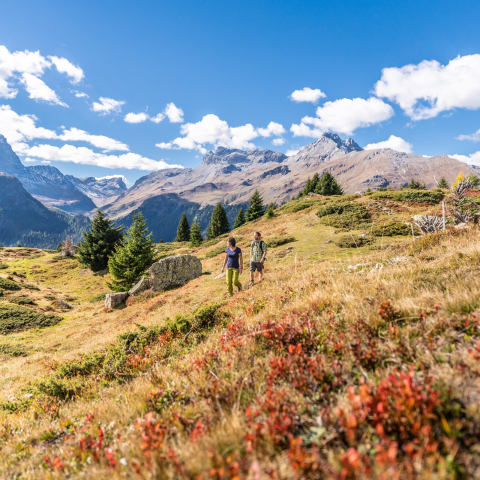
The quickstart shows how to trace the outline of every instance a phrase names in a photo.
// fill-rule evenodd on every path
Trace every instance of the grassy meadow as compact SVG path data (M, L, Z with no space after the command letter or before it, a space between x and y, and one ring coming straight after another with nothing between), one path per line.
M427 235L413 241L409 222L412 215L440 213L443 192L406 192L399 198L387 192L329 198L318 195L288 202L270 219L263 218L233 231L248 266L249 243L258 229L269 246L264 280L228 298L224 278L219 278L226 236L191 250L187 244L158 244L160 257L191 252L202 261L203 275L178 289L155 293L148 291L109 311L103 304L109 273L96 275L79 264L76 258L61 258L56 252L21 248L3 248L0 252L0 479L111 478L253 480L321 479L480 478L480 231L477 226ZM239 279L246 286L250 276L247 268ZM74 308L61 307L62 299Z

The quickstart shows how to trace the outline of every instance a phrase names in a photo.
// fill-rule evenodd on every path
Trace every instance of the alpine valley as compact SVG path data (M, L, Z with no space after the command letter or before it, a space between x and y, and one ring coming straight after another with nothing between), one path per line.
M53 248L69 234L75 243L80 240L82 231L88 229L92 215L100 208L119 224L130 226L132 212L141 211L146 218L155 240L171 241L175 236L180 217L185 212L190 223L197 217L203 231L207 226L214 206L219 202L223 203L232 226L240 207L245 209L252 194L257 188L266 203L283 204L302 189L308 177L330 171L340 183L346 193L364 192L369 188L390 187L397 188L413 179L425 183L428 188L434 187L443 175L449 183L454 181L459 172L480 174L480 169L445 155L430 158L388 149L363 150L353 139L342 140L337 134L326 133L291 157L269 150L257 149L246 151L218 146L215 151L207 153L198 168L173 168L156 171L139 179L129 190L120 177L97 179L93 177L81 178L63 174L55 167L43 165L25 167L14 152L4 136L0 135L0 241L4 244Z

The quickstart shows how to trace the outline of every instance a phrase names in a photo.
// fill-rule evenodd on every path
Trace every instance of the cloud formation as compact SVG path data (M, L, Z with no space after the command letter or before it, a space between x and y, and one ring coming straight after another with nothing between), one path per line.
M383 148L390 148L399 152L412 153L413 151L413 145L401 138L393 135L392 135L385 141L376 143L372 143L365 146L363 150L371 150Z
M282 138L275 138L277 139L273 139L271 143L276 146L280 146L284 144L285 144L286 140Z
M167 105L164 112L164 113L168 118L171 123L181 123L185 120L183 118L184 114L183 110L175 106L176 105L172 102L168 104Z
M347 99L346 98L333 101L327 102L322 106L317 108L316 113L317 117L311 117L307 116L303 118L300 124L293 124L291 130L294 136L300 136L316 138L320 137L324 132L330 130L339 133L350 135L358 128L365 127L387 120L394 115L393 108L376 97L372 97L366 100L361 98ZM310 124L314 128L309 128Z
M96 180L106 180L114 178L121 178L124 183L128 185L130 183L127 178L123 175L106 175L108 176L99 177L95 177Z
M109 137L101 135L92 135L85 131L75 128L68 129L70 130L64 129L62 134L57 137L58 139L66 141L82 141L90 144L104 151L129 151L129 147L125 144Z
M42 144L25 149L24 154L30 157L36 157L48 161L55 161L70 162L87 165L93 165L113 169L121 168L128 169L134 169L154 171L171 168L184 168L179 165L168 165L164 160L156 161L131 152L120 155L108 155L101 153L97 153L86 147L77 147L67 144L60 147Z
M0 98L14 98L18 95L18 90L15 86L18 80L24 86L32 99L45 101L52 104L66 106L66 104L59 99L56 93L41 80L46 69L55 66L58 72L66 74L71 79L71 83L76 84L84 77L83 70L78 66L74 65L66 59L52 56L47 58L41 55L39 51L31 52L27 50L23 51L11 52L4 46L0 44Z
M217 116L213 114L207 114L198 123L187 123L181 126L180 130L183 137L179 137L170 142L157 143L156 146L163 149L184 149L197 150L204 154L207 152L205 145L222 146L230 148L247 149L252 149L256 146L250 141L260 136L268 137L272 135L279 135L285 132L283 126L272 121L266 128L256 129L253 125L249 124L237 127L230 127L226 121L222 120Z
M320 98L325 98L326 94L319 89L313 89L306 87L301 90L296 90L291 94L290 99L298 103L301 102L308 102L316 104Z
M464 162L470 165L480 166L480 150L469 155L461 155L457 154L453 155L448 155L451 157Z
M99 98L100 103L94 101L92 105L92 110L101 114L99 115L106 115L112 113L118 113L121 111L121 107L125 104L125 101L118 101L110 98L104 97Z
M174 103L170 103L166 105L163 113L159 113L155 116L151 117L146 112L136 113L129 113L124 117L124 121L128 123L142 123L148 120L158 124L167 117L171 123L181 123L185 120L183 118L184 114L183 110L177 107L176 107Z
M480 141L480 129L474 133L470 135L460 135L455 139L459 140L469 140L475 142L476 142Z
M142 112L137 114L133 113L129 113L124 117L124 121L128 123L135 123L133 124L145 122L149 117L148 116L145 112Z
M385 98L398 104L410 118L416 121L436 117L440 112L461 108L473 110L480 108L480 53L475 55L459 56L452 60L445 66L434 60L430 61L425 60L417 65L409 65L399 68L394 67L383 69L381 79L375 84L374 92L378 97Z

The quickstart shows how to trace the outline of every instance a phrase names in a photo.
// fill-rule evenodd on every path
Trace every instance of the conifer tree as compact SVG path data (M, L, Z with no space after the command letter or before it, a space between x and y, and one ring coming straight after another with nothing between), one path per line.
M190 239L190 226L185 212L184 212L179 222L179 224L177 230L177 235L175 239L176 242L182 242L189 241Z
M61 250L61 254L63 257L67 257L74 256L75 254L75 250L70 236L67 236L65 241L63 243Z
M230 226L225 209L224 209L223 205L219 202L215 207L212 213L211 220L207 228L207 239L211 239L224 234L230 232Z
M244 224L245 224L245 216L242 208L241 207L237 215L233 228L234 229L238 228Z
M320 178L315 193L327 196L334 195L343 195L343 191L342 189L332 174L327 170Z
M467 178L474 187L476 187L480 184L480 180L479 176L471 172Z
M203 241L200 224L197 220L195 220L190 230L190 248L197 247L201 245Z
M319 174L317 173L315 173L312 179L311 184L311 192L315 192L316 189L320 180Z
M98 272L107 268L109 257L113 255L116 247L121 241L123 237L123 226L116 227L114 222L105 217L102 211L98 210L96 215L92 221L89 231L83 233L83 239L80 244L78 252L79 258L79 262L83 265L89 268L94 272Z
M133 222L122 242L118 244L113 255L108 261L108 265L110 272L114 278L112 282L106 284L113 290L119 292L125 292L134 286L146 272L151 265L156 261L154 250L154 244L151 233L148 233L148 226L146 221L141 212L133 215Z
M312 190L312 181L309 176L302 192L303 195L308 195Z
M443 175L437 185L438 188L445 189L449 188L448 184L445 177Z
M246 221L252 221L257 219L263 216L265 208L264 207L263 200L258 191L256 189L250 200L249 205L245 213Z
M268 207L266 213L266 218L269 219L273 218L275 215L274 208L275 210L275 206L272 202Z

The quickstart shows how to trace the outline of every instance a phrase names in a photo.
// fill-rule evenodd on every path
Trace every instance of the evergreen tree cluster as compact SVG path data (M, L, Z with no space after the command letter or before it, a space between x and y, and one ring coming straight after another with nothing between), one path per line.
M449 188L449 186L445 177L443 175L437 185L438 188L445 189Z
M325 171L321 177L316 172L312 179L308 178L303 190L299 192L298 199L310 193L314 193L326 196L337 195L343 195L343 190L333 175L329 171Z
M211 220L207 228L207 239L212 239L219 236L230 232L230 226L225 209L221 203L219 202L214 209L212 213Z
M421 183L419 182L421 181L416 181L413 177L408 185L409 190L410 189L421 190L426 190L426 187L425 182Z
M264 208L263 200L258 191L256 189L250 200L249 205L245 213L245 218L247 222L253 221L263 216L265 212L265 206Z
M116 227L114 222L105 217L100 209L92 221L89 231L83 233L83 239L80 244L78 254L80 263L89 268L94 272L98 272L107 268L109 259L113 254L118 244L122 241L123 235L123 226Z

